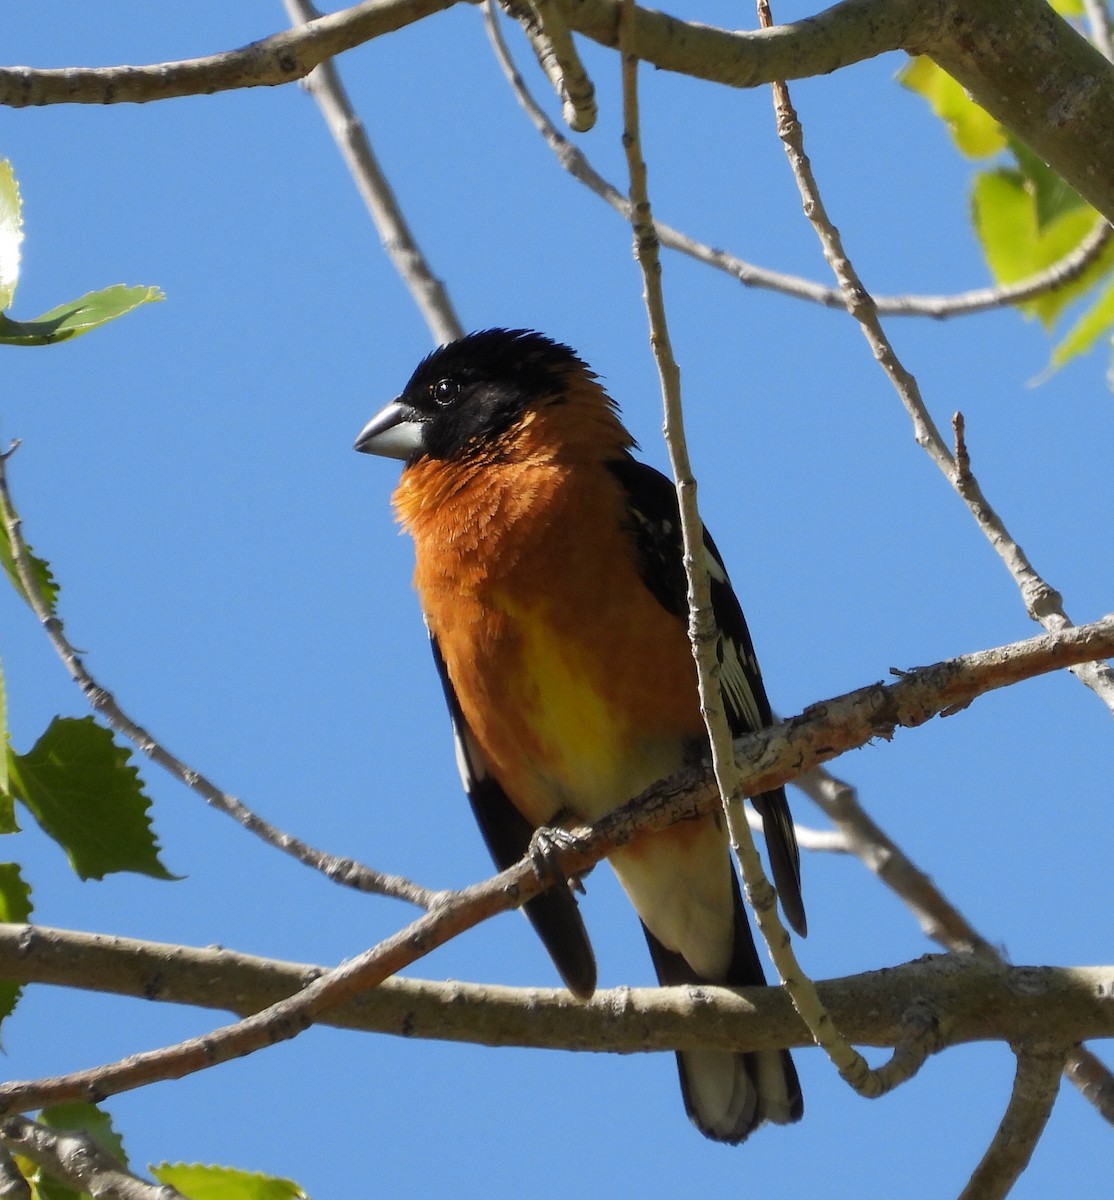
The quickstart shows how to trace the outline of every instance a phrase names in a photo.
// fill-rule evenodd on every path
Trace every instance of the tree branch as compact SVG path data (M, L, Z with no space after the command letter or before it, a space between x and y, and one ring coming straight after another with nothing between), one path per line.
M153 1183L136 1176L87 1135L77 1130L56 1130L19 1116L9 1115L0 1120L0 1143L7 1151L28 1157L54 1179L68 1186L76 1194L93 1196L100 1200L187 1200L173 1187Z
M1006 1112L991 1144L958 1200L998 1200L1006 1196L1027 1165L1050 1115L1058 1093L1059 1083L1066 1056L1066 1048L1049 1046L1045 1038L1039 1047L1022 1046L1017 1048L1017 1064L1013 1088Z
M691 768L649 788L641 796L604 817L555 853L556 864L542 881L529 858L488 881L446 897L429 912L382 943L309 983L300 993L238 1023L168 1047L53 1080L12 1083L0 1087L0 1113L69 1100L93 1100L162 1079L178 1078L298 1035L328 1011L353 998L489 916L524 903L555 878L574 878L633 838L713 810L719 799L705 769ZM911 671L892 685L877 684L810 708L800 716L735 742L743 794L766 792L816 765L877 736L889 737L898 726L914 727L937 715L956 713L982 692L1099 655L1114 654L1114 613L1100 622Z
M353 109L334 63L325 60L305 78L304 87L315 101L365 203L385 251L414 300L437 344L452 341L463 336L463 329L441 280L436 277L416 240L373 151L365 128ZM303 26L321 15L309 0L284 0L289 19Z
M964 85L979 104L1024 140L1108 219L1114 219L1114 173L1104 167L1114 159L1114 68L1042 0L846 0L809 19L765 30L733 32L682 21L651 10L637 10L633 20L632 53L660 68L737 88L828 73L895 49L928 54ZM281 85L302 77L327 58L449 7L455 0L368 0L364 3L223 54L140 67L36 69L23 66L0 68L0 104L14 107L40 104L141 102L248 87ZM621 0L559 0L570 30L617 48Z
M906 317L927 317L942 320L996 310L1054 292L1075 282L1096 260L1114 234L1112 226L1101 218L1076 247L1050 266L1012 284L976 288L953 294L873 295L879 314ZM629 224L630 200L596 170L583 151L559 131L530 92L514 64L501 31L493 3L487 0L483 5L486 29L500 66L519 103L566 173L602 199ZM654 229L661 244L735 278L743 286L769 290L833 309L847 309L841 289L753 264L725 250L706 244L655 218Z
M378 872L349 858L327 854L270 824L237 798L219 788L203 774L185 763L122 709L111 692L92 676L41 592L7 480L7 464L19 443L0 453L0 524L5 529L23 594L41 624L57 655L95 713L151 760L206 801L208 805L230 817L262 841L325 875L332 881L357 890L385 895L427 908L435 904L437 894L399 876Z
M564 988L527 988L395 977L321 1015L320 1024L359 1031L494 1046L627 1053L706 1047L750 1050L813 1044L783 988L621 988L599 991L590 1002L577 1001ZM1114 967L1016 967L963 955L929 955L900 966L817 983L822 1000L855 1043L879 1047L897 1045L906 1016L922 1000L939 1016L941 1047L991 1040L1016 1042L1037 1037L1093 1038L1114 1036ZM323 967L255 957L224 949L198 948L38 926L0 924L0 978L249 1015L292 995L325 972Z
M19 107L66 103L89 104L139 103L253 87L282 85L298 80L327 59L377 37L388 34L454 5L458 0L367 0L360 4L321 17L296 29L281 31L244 47L203 57L141 66L38 68L16 66L0 68L0 105Z

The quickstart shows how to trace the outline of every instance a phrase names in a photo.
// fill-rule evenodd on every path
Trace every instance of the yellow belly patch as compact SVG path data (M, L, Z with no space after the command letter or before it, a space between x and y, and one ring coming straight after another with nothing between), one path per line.
M517 669L519 677L511 690L514 695L530 698L518 718L527 722L542 751L540 766L565 795L564 801L589 818L614 806L616 788L622 788L629 733L604 694L606 683L595 678L586 655L576 643L556 632L543 610L526 610L500 597L500 608L511 617L518 640Z

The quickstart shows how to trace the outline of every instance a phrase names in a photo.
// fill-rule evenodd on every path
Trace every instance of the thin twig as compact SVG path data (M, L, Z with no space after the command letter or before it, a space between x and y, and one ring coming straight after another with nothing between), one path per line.
M703 768L692 767L652 786L633 801L613 811L556 851L557 867L541 879L530 857L485 883L446 895L427 913L375 947L309 983L302 991L241 1021L193 1039L57 1079L0 1085L0 1114L68 1100L95 1100L158 1080L182 1077L299 1035L323 1013L345 1003L487 917L525 903L554 878L575 878L631 840L713 811L720 795ZM890 737L898 726L914 727L941 713L958 711L983 692L1099 654L1114 654L1114 613L1102 622L959 658L932 667L914 669L890 685L876 684L811 707L805 714L739 739L732 748L742 772L738 790L754 795L782 785L805 770L879 736Z
M135 1175L92 1138L79 1130L54 1129L17 1115L10 1115L0 1119L0 1145L10 1152L20 1154L34 1161L47 1175L70 1188L75 1194L90 1195L100 1200L187 1200L175 1188L150 1182Z
M594 127L598 114L594 87L584 68L563 14L554 0L502 0L509 14L518 20L537 58L539 65L562 102L562 113L567 124L576 132L587 132Z
M1012 538L998 514L989 503L971 469L962 413L956 413L952 420L956 451L951 463L950 481L1016 582L1029 616L1053 633L1073 626L1066 613L1060 593L1039 575L1018 543ZM1114 715L1114 672L1107 664L1095 663L1082 665L1072 670L1077 678L1098 695ZM944 471L946 463L939 459L938 464ZM940 458L936 453L932 453L935 462Z
M459 339L464 332L442 283L433 273L406 220L370 144L365 127L356 114L348 98L332 59L321 62L303 81L304 88L315 100L371 216L385 251L414 299L436 342L443 343ZM287 13L295 28L322 16L309 0L284 0Z
M696 487L684 434L679 371L672 354L661 282L661 267L641 146L637 77L638 60L632 41L634 0L624 0L620 25L624 126L623 141L627 156L635 253L642 273L651 342L659 372L665 415L665 434L678 495L688 588L689 634L697 667L701 707L711 747L712 768L734 849L742 871L747 896L776 968L795 1006L817 1043L825 1050L845 1080L861 1095L879 1096L897 1081L878 1075L837 1029L814 986L800 965L777 911L776 893L766 877L747 823L741 817L745 793L742 789L718 679L717 638L710 597L710 579L703 550L703 528L696 505ZM903 1053L903 1061L911 1065L915 1056Z
M912 910L925 935L950 950L998 959L997 951L942 894L933 882L863 809L852 786L830 774L825 768L819 767L797 778L794 784L812 799L833 822L844 839L849 852L855 855Z
M95 679L64 632L62 621L51 611L40 590L22 532L22 522L11 498L6 469L14 447L0 454L0 519L7 531L12 557L24 594L57 654L93 709L110 727L129 740L136 748L220 812L232 818L262 841L320 872L334 882L362 891L394 898L427 908L435 903L439 894L401 877L377 872L349 858L327 854L280 830L256 814L240 800L215 786L207 777L178 758L120 707L113 694Z
M857 857L890 889L909 906L927 937L951 952L975 955L986 961L1007 965L1008 960L998 948L984 938L938 887L877 824L862 806L855 789L820 766L798 777L793 783L814 801L836 826L835 833L843 839L844 848ZM1065 1075L1109 1123L1114 1124L1114 1073L1084 1046L1074 1046L1069 1053Z
M1071 1051L1065 1072L1066 1076L1094 1106L1109 1124L1114 1125L1114 1072L1085 1047L1077 1046Z
M1108 60L1114 61L1114 34L1109 7L1105 0L1081 0L1093 43Z
M0 1200L33 1200L31 1189L29 1184L14 1162L10 1153L5 1149L0 1149Z
M799 847L814 852L844 854L853 853L846 835L840 830L819 829L794 823L794 833ZM747 824L753 833L764 834L762 819L749 805L746 809Z
M1046 295L1071 284L1093 264L1114 235L1114 227L1100 218L1091 232L1069 253L1047 268L1011 284L974 289L950 295L902 295L873 297L879 314L906 317L919 316L942 320L996 310ZM486 28L499 65L515 94L517 100L564 170L601 198L629 224L630 199L595 170L585 154L558 130L532 95L510 56L492 1L484 0L483 10ZM711 247L656 219L653 226L662 245L730 275L745 287L765 289L833 309L846 309L843 291L807 279L754 265L724 250Z
M1064 1047L1037 1047L1021 1046L1016 1048L1017 1059L1014 1083L1007 1109L989 1147L958 1200L999 1200L1007 1195L1018 1178L1027 1166L1055 1103L1066 1055Z
M890 380L913 423L916 440L957 491L1016 582L1030 616L1051 632L1067 628L1072 624L1063 609L1061 598L1037 573L987 501L971 472L961 473L921 395L917 381L899 359L880 322L875 304L845 252L839 231L828 216L804 149L802 129L784 83L773 83L777 127L802 199L804 210L820 242L825 257L836 278L850 314L856 319L873 355ZM1073 672L1092 689L1114 715L1114 673L1106 666L1088 666ZM761 24L773 25L767 0L758 0Z
M839 232L826 213L803 144L803 134L784 83L773 84L779 132L801 194L806 214L817 234L827 260L847 300L848 311L857 319L874 355L887 374L913 422L917 440L960 495L1016 581L1030 615L1052 633L1073 627L1063 610L1059 595L1038 575L988 503L971 473L961 413L954 419L955 454L950 453L925 406L915 378L904 369L882 327L876 309L843 248ZM855 824L866 833L864 848L874 855L880 848L901 871L910 901L930 936L943 940L951 938L981 954L998 958L998 952L934 889L931 884L861 810ZM1092 662L1073 668L1073 673L1096 692L1114 713L1114 673L1106 663ZM1071 1065L1080 1077L1112 1076L1088 1051L1072 1051ZM758 0L760 23L772 25L768 0ZM842 792L843 803L855 799L852 790ZM1093 1088L1098 1095L1110 1095L1107 1086ZM934 922L942 918L944 924L938 933Z

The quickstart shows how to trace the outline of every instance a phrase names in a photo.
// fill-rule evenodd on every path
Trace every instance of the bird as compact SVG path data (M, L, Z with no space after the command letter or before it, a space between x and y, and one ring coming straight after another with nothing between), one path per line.
M632 455L637 446L598 376L567 346L530 329L490 328L442 345L420 362L400 395L366 422L353 448L404 462L392 500L397 520L415 543L415 586L453 726L457 765L476 820L496 866L503 870L534 850L539 834L590 823L686 766L706 760L709 751L687 627L688 605L678 501L672 481ZM659 984L762 986L766 984L735 872L721 811L634 839L607 859L640 918ZM789 1125L804 1113L798 1076L788 1050L745 1052L693 1048L676 1054L683 1100L692 1123L713 1141L740 1143L763 1121ZM747 624L713 540L704 532L722 697L733 737L757 730L773 720ZM598 979L595 958L571 882L562 880L526 903L525 911L569 991L583 1000L592 996ZM788 922L802 935L806 932L797 843L784 789L751 800L761 817L776 890Z

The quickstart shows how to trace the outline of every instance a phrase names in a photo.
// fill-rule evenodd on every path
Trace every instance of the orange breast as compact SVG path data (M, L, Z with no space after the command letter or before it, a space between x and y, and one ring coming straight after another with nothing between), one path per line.
M428 624L437 638L464 715L492 770L513 802L533 824L544 824L565 808L585 820L594 819L683 765L686 751L702 733L694 667L683 622L665 611L641 582L633 542L623 526L623 497L617 482L598 464L543 461L487 464L473 472L426 461L407 470L395 498L400 517L414 538L417 556L415 583Z

